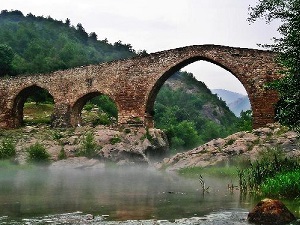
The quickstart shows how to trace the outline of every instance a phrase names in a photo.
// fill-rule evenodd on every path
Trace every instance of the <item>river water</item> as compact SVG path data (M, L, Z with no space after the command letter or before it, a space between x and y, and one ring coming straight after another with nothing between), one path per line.
M199 180L183 178L176 175L157 171L151 168L133 167L90 169L74 169L43 167L32 167L24 169L11 169L0 168L0 224L132 224L242 224L247 224L246 220L248 211L257 203L257 199L242 197L237 189L232 191L227 189L228 184L238 184L227 177L221 178L203 177L209 192L203 193ZM291 204L294 210L299 211L297 204Z

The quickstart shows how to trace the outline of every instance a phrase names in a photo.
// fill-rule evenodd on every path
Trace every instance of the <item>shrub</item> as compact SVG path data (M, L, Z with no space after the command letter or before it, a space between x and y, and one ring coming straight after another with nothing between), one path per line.
M84 106L84 110L89 111L91 111L94 107L95 106L91 103L89 103Z
M58 159L60 160L68 158L67 157L67 156L65 152L64 147L62 146L60 151L58 155Z
M120 137L116 136L110 139L110 144L114 145L115 144L121 142L121 141Z
M16 154L16 149L15 145L11 139L5 139L3 140L2 141L2 142L0 146L0 159L8 159L14 157Z
M111 122L107 114L103 113L98 113L97 118L92 121L92 125L94 126L101 125L107 125L111 124Z
M79 156L83 156L90 157L96 156L97 153L99 148L98 147L94 137L92 133L91 132L87 132L81 144L81 148L78 154Z
M28 156L28 160L32 162L48 162L50 159L50 155L46 150L44 146L38 142L36 142L36 143L28 147L26 150L29 155Z

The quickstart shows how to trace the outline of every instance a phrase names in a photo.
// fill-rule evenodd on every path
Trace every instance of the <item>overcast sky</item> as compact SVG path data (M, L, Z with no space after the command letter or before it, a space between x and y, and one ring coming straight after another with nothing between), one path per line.
M136 51L146 49L148 53L191 45L214 44L237 47L256 48L258 43L272 43L272 36L278 36L277 31L278 24L267 25L263 20L250 25L247 21L249 5L255 5L258 0L46 0L1 0L0 8L9 10L13 9L22 11L24 15L31 13L37 16L50 16L55 19L64 21L67 17L75 27L80 22L88 33L95 32L100 40L107 38L109 42L113 43L120 40L124 43L130 43ZM220 88L245 93L244 89L234 76L223 69L219 67L206 62L195 62L182 70L193 72L197 79L203 81L210 89Z

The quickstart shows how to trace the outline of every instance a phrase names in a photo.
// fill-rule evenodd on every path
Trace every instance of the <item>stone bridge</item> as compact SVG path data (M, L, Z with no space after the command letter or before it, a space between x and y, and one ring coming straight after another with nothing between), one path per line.
M199 45L197 46L190 46L158 52L144 56L98 64L58 71L47 74L42 74L4 78L0 78L0 128L14 128L22 125L24 103L29 95L36 89L46 89L52 96L55 104L52 119L52 126L57 127L77 126L81 121L81 111L86 102L96 96L102 94L108 95L116 104L118 109L118 125L137 125L149 127L153 127L153 109L156 96L164 82L175 72L195 61L204 60L217 65L232 73L244 85L249 97L253 113L254 129L274 121L274 104L278 101L277 93L263 88L266 83L279 78L279 67L275 62L275 53L268 51L212 45Z

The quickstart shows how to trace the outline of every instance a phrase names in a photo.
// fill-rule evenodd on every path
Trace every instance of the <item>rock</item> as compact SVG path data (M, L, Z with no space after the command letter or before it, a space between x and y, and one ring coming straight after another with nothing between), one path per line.
M248 220L250 223L261 224L286 224L296 220L295 216L292 214L282 202L278 200L269 199L265 199L261 201L260 201L248 215Z
M268 126L264 128L260 128L249 132L242 131L231 135L223 139L220 138L212 140L203 145L191 150L174 156L168 159L163 159L162 165L158 166L160 168L167 168L167 170L177 170L181 168L188 167L200 166L202 167L215 165L230 161L235 159L244 158L248 159L252 161L256 160L261 152L269 148L279 148L288 157L300 156L300 151L299 144L300 140L297 133L286 128L277 123L273 124L268 124Z

